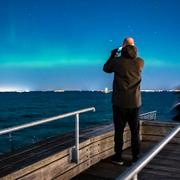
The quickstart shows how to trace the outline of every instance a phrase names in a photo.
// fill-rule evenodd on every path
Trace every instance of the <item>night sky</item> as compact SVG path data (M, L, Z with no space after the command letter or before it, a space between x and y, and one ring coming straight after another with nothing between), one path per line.
M145 67L142 76L142 89L171 89L180 85L180 0L174 0L104 0L0 0L0 91L5 90L50 90L62 88L65 89L80 89L84 90L103 89L107 86L110 90L113 76L102 71L103 65L110 54L111 49L119 47L125 37L130 36L134 37L138 50L139 56L143 58L145 62Z

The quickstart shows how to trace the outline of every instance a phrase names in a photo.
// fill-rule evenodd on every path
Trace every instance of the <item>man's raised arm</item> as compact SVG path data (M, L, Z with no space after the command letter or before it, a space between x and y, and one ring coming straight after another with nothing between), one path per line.
M105 73L110 73L114 72L115 63L115 59L114 58L116 57L117 53L117 49L113 49L115 50L112 50L111 55L107 61L104 65L103 67L103 71L107 72Z

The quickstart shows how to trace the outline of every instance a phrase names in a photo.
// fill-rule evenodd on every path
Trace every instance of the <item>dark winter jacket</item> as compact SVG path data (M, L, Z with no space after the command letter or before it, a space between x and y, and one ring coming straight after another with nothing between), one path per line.
M141 106L141 96L140 87L141 77L141 73L144 63L144 61L139 57L137 57L137 52L135 47L130 45L125 47L121 50L121 56L119 57L115 57L113 53L110 58L108 60L104 65L103 69L105 72L110 73L114 72L113 88L112 101L113 105L116 105L122 108L136 108Z

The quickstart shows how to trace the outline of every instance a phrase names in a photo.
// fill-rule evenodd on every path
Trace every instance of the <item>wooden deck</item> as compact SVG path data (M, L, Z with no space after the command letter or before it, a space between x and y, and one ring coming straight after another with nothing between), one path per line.
M139 179L144 180L161 180L159 179L166 180L179 180L180 178L180 144L175 144L171 143L166 146L166 148L161 151L143 170L138 176ZM123 159L125 163L123 166L114 164L111 162L110 158L105 159L100 161L100 162L73 178L71 179L74 180L107 180L107 179L111 180L115 179L119 175L127 169L127 167L131 166L131 151L129 147L128 149L124 150L123 153ZM142 149L141 156L142 156L153 147L156 143L157 142L151 141L143 141L141 147L142 145Z
M80 160L79 164L73 163L70 160L70 150L74 143L74 134L72 133L51 138L24 149L13 152L4 156L0 156L0 179L7 180L11 179L36 180L49 180L53 179L60 180L68 180L74 177L74 179L86 179L84 180L93 179L93 180L100 179L113 179L128 167L131 157L130 148L130 132L127 126L124 133L124 151L123 155L127 165L121 166L115 165L110 162L109 157L114 154L114 140L113 142L114 135L113 124L110 125L106 125L81 131L80 136ZM149 180L160 179L180 179L180 133L176 135L176 136L166 148L162 150L158 156L140 173L140 178ZM140 133L142 141L142 156L155 144L161 140L171 129L178 124L173 123L151 122L143 121L141 123Z

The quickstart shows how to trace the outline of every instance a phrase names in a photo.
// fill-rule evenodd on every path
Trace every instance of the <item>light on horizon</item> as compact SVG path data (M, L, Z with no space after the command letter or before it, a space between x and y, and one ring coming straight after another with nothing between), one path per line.
M104 91L106 93L110 92L108 91L108 87L106 87Z
M28 92L31 91L27 88L17 87L12 86L14 87L0 87L0 92Z

